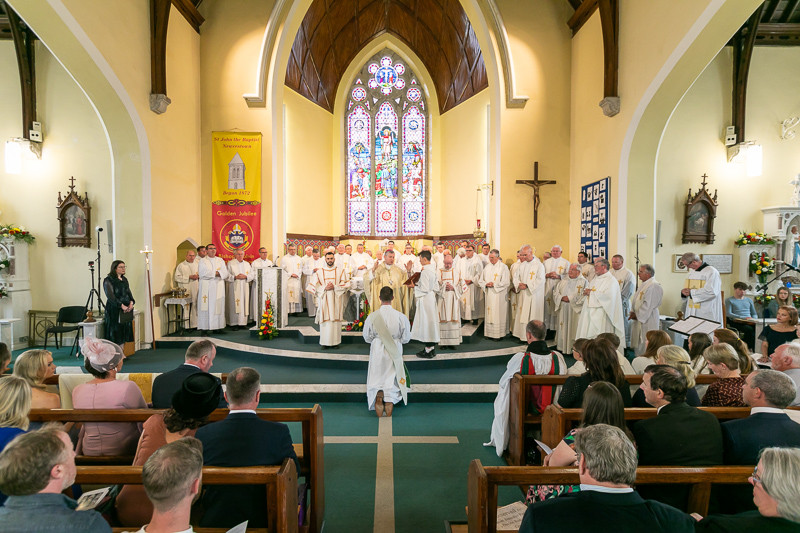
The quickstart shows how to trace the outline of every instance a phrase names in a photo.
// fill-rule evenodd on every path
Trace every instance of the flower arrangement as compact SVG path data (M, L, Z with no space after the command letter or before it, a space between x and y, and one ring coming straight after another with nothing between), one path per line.
M4 287L0 286L0 299L6 298L9 297L8 290Z
M793 305L797 308L800 308L800 294L792 294L792 301Z
M761 244L766 245L775 244L775 240L762 232L742 232L741 230L734 242L738 247L753 244L757 245Z
M342 331L363 331L364 324L367 317L370 311L369 304L365 298L364 302L364 306L357 319L350 323L342 326Z
M0 261L0 274L4 274L10 267L10 260L7 259L5 260Z
M262 316L261 323L259 329L259 338L271 340L278 335L278 331L275 325L274 312L274 308L272 304L272 294L268 293L265 305L265 310Z
M12 237L16 240L25 242L32 245L36 238L29 232L22 227L11 224L0 224L0 237Z
M774 274L775 270L774 258L770 257L766 252L752 252L749 258L750 260L749 271L759 277L759 281L764 281L767 275Z
M769 303L775 299L775 296L770 294L765 295L762 293L758 293L754 298L755 303L765 306L769 305Z

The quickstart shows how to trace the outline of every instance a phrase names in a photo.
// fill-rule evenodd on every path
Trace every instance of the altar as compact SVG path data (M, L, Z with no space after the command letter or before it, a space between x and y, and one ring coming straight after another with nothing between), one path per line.
M0 317L8 327L4 328L12 338L3 337L15 346L22 339L28 336L28 328L27 317L32 305L30 286L29 261L29 245L25 242L17 240L13 237L3 237L0 241L0 296Z
M287 327L289 322L288 309L288 274L282 268L275 266L256 269L256 277L253 283L256 283L258 298L258 316L254 317L256 324L256 329L260 327L261 319L266 308L267 301L270 301L274 311L275 326L279 329Z

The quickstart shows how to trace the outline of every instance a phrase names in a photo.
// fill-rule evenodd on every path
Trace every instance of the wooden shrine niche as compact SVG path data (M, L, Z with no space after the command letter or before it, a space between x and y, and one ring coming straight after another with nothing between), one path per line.
M58 196L57 217L59 224L59 233L57 239L58 247L82 246L87 248L91 246L91 209L88 199L88 191L83 198L75 192L75 179L71 176L70 181L69 192L63 199L60 191Z
M715 237L713 230L714 220L716 216L717 202L717 189L715 191L713 199L706 188L707 175L703 173L702 178L701 187L693 197L690 187L685 207L684 229L682 237L682 243L700 243L713 244Z

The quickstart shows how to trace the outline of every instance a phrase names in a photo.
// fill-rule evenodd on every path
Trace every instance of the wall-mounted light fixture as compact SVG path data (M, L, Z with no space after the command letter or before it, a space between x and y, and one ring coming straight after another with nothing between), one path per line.
M5 171L9 174L20 174L22 171L22 166L23 158L34 159L41 159L41 143L36 142L32 142L28 139L16 137L7 140L5 146Z
M762 146L753 141L748 141L727 147L728 161L732 163L745 164L746 168L746 173L748 177L754 177L761 176L763 164L763 155Z

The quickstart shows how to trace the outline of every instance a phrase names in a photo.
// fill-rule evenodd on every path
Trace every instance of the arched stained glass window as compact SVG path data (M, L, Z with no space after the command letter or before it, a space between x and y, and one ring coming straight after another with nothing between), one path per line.
M345 124L347 144L346 150L347 226L349 234L366 236L421 235L426 232L427 158L428 121L425 97L416 75L391 51L385 50L368 60L349 89Z

